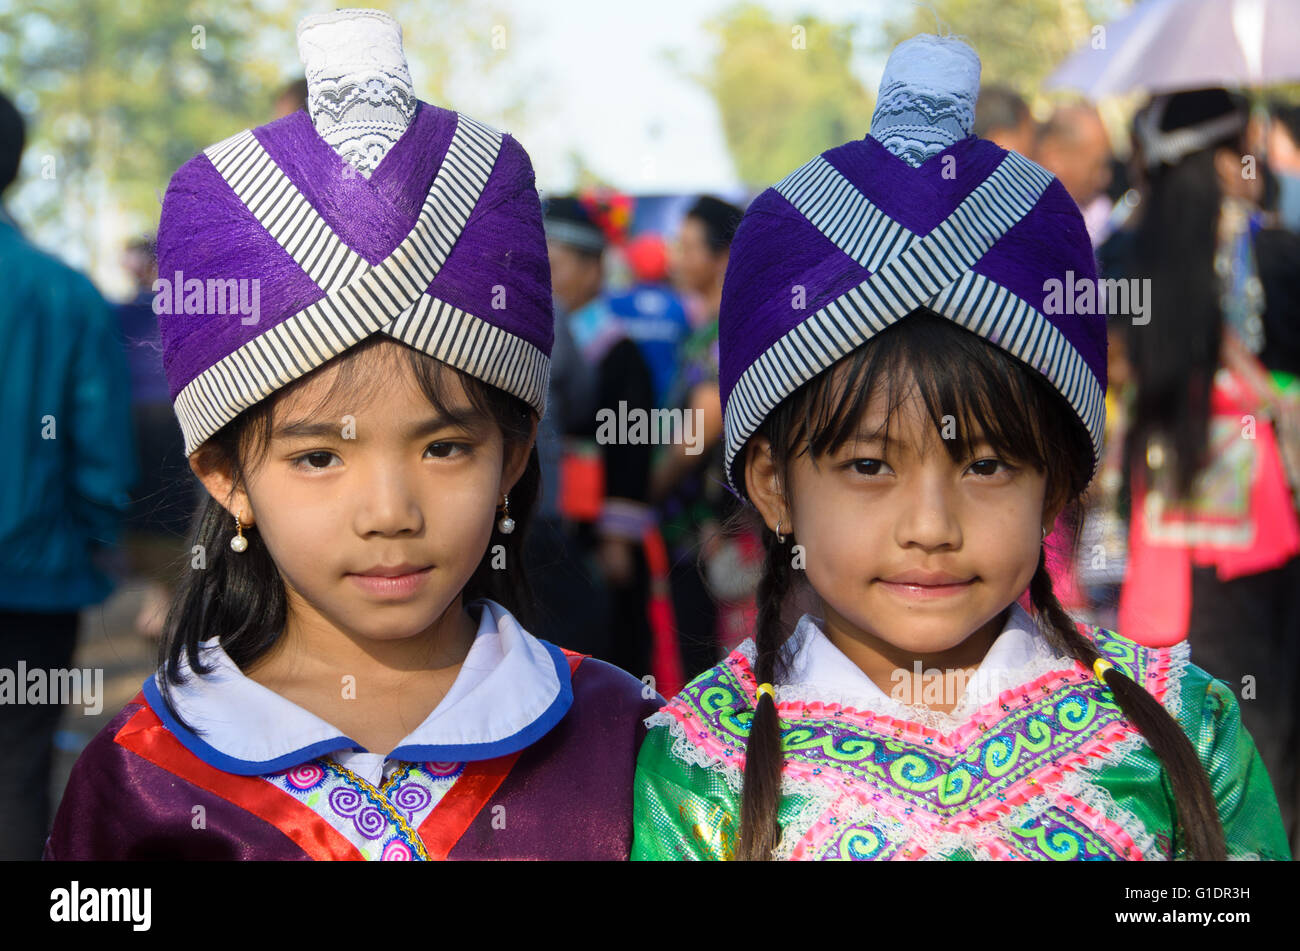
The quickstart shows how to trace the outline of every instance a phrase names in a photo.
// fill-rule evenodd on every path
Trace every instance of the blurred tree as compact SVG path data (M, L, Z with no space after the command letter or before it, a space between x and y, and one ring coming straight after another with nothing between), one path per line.
M42 0L40 7L0 0L0 86L29 117L27 168L57 187L34 188L41 196L26 209L36 230L84 247L92 270L103 247L118 247L128 233L156 227L160 196L173 172L199 150L240 130L273 120L275 99L289 82L301 77L295 30L302 11L295 5L253 0L143 0L125 5L115 0ZM504 58L492 46L491 30L507 18L477 11L470 22L467 0L396 0L382 4L403 27L404 44L420 98L440 103L450 72L470 68L483 75ZM103 228L123 232L104 237Z
M916 33L952 33L968 41L979 54L982 62L981 83L998 83L1010 86L1030 101L1040 97L1041 82L1072 52L1090 40L1092 27L1117 19L1132 5L1126 0L929 0L925 6L916 5L906 15L885 24L885 51Z
M720 111L728 148L741 181L751 187L764 187L777 181L818 152L867 134L874 100L850 68L856 28L806 16L795 20L778 20L761 7L748 3L733 7L706 23L705 28L717 41L717 51L703 70L689 74L712 95Z

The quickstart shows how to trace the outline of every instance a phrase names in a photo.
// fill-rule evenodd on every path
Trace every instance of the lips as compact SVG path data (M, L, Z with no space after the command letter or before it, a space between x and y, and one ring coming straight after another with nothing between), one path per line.
M953 585L962 585L974 580L971 576L960 576L939 572L928 572L914 569L879 579L885 583L926 587L937 587Z
M432 572L433 566L418 566L405 563L396 565L372 567L363 572L349 573L348 578L355 587L369 596L386 601L404 601L415 597L424 587Z
M962 596L966 592L970 590L977 579L973 577L962 577L944 572L930 572L913 569L886 577L877 579L882 589L912 605L934 602Z
M349 573L364 577L393 578L411 574L425 570L431 566L425 565L416 565L409 562L390 566L378 566L361 571Z

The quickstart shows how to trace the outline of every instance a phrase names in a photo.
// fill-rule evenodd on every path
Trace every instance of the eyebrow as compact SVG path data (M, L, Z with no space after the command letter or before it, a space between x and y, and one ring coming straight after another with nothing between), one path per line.
M413 439L429 435L449 427L475 429L483 423L485 418L481 412L467 407L464 411L425 418L407 428L406 438ZM342 423L333 421L315 421L304 419L285 423L275 428L273 437L287 439L341 437Z
M878 443L887 449L900 444L902 440L891 438L886 434L883 425L875 431L863 428L855 432L846 440L846 444L861 443ZM977 431L969 441L969 446L975 448L986 446L992 448L993 444L986 434Z

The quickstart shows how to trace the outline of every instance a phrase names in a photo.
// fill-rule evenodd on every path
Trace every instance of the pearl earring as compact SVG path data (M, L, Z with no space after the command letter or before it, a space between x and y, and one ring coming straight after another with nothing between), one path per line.
M502 510L502 516L497 524L498 530L503 534L511 534L515 530L516 522L509 516L508 495L503 495Z
M233 551L237 553L243 553L248 548L248 541L244 538L242 530L242 524L238 515L235 516L237 531L237 535L230 540L230 546Z

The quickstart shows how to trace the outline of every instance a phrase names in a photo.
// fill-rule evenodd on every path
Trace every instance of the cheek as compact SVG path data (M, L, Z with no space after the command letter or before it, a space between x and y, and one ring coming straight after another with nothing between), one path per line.
M799 496L801 504L796 516L796 543L802 546L808 579L814 585L834 586L840 579L855 578L860 581L871 574L873 545L870 540L880 537L881 528L869 507L858 504L851 497L838 491L834 485L822 479L817 486Z
M433 488L425 506L425 517L437 545L446 552L477 560L496 522L496 510L500 500L495 493L496 482L486 470L481 476L461 479Z

